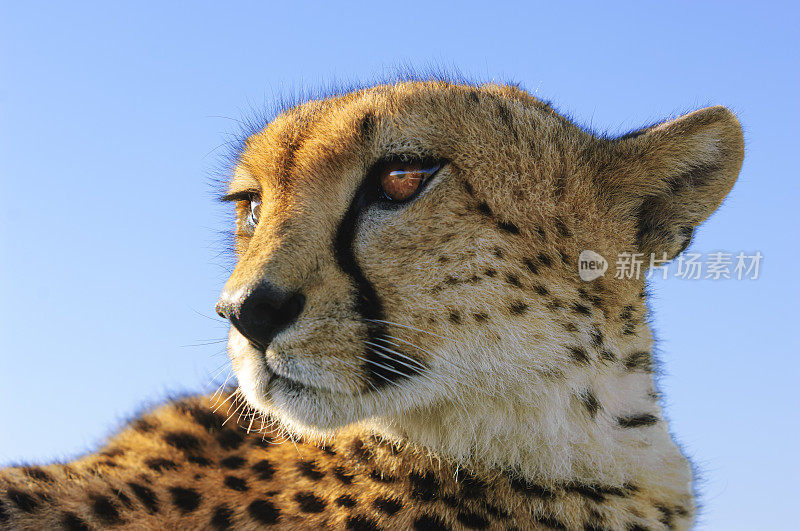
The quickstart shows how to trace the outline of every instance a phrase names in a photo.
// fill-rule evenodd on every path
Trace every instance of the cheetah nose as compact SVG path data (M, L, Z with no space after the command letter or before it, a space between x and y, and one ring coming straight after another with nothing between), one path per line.
M302 312L305 304L305 296L301 293L282 290L271 284L260 284L252 289L239 290L234 294L223 292L216 306L217 313L222 317L230 321L233 326L256 348L263 351L278 333L293 323Z

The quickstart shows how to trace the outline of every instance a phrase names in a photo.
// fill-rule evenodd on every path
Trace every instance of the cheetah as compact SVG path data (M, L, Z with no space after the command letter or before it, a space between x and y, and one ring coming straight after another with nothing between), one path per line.
M649 324L644 276L600 275L589 282L579 275L579 254L587 249L608 260L627 252L671 260L689 244L695 228L717 209L736 181L745 151L738 119L725 107L709 107L614 138L586 131L516 85L476 85L433 80L378 85L291 106L244 141L223 199L235 205L235 268L223 289L216 310L230 325L228 351L239 386L212 395L177 398L132 420L100 450L69 463L7 468L0 473L0 526L15 529L260 529L485 529L654 530L690 528L696 512L692 468L669 433L654 382L653 339Z

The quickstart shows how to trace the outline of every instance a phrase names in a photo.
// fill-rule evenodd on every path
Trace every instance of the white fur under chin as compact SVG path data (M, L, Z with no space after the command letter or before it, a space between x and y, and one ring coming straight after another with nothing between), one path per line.
M596 425L575 422L570 399L558 386L553 385L545 391L546 399L540 394L533 396L522 391L510 400L499 398L488 400L484 397L471 401L469 395L461 398L471 413L467 418L462 409L446 403L432 404L392 419L378 418L364 424L389 438L404 439L465 464L517 472L528 480L549 484L579 482L621 487L629 483L641 483L643 472L674 470L676 461L684 461L662 423L643 429L621 431L610 424L614 419L597 419ZM685 478L678 480L688 488L691 480L689 468L685 465ZM665 478L667 484L675 485L674 478ZM657 478L646 478L647 484Z
M506 375L502 394L488 385L480 386L480 375L454 389L450 385L443 397L441 388L424 379L397 387L384 388L381 392L350 395L310 389L299 392L269 378L270 372L262 354L254 349L238 334L232 332L229 346L241 389L249 404L260 412L280 419L283 427L291 434L318 440L334 438L337 429L350 425L359 424L385 437L417 445L462 464L513 471L532 481L550 484L580 482L621 487L627 484L648 484L665 489L690 492L692 472L669 435L664 422L638 429L619 429L617 416L645 411L660 416L660 407L642 398L652 386L652 376L645 373L610 373L593 375L591 385L603 407L592 420L575 400L575 392L586 385L586 374L576 374L566 381L554 379L539 371L519 369L513 380ZM447 395L458 392L456 401Z

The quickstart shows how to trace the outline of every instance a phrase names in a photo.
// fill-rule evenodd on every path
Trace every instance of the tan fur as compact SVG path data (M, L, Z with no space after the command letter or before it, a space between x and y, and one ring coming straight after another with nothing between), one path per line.
M38 499L36 510L0 494L7 522L23 528L31 522L61 522L66 511L88 524L104 525L86 492L108 496L120 521L135 527L207 527L220 505L231 511L231 525L249 529L258 524L247 508L258 499L276 510L275 524L287 528L358 525L397 529L439 524L447 528L687 529L694 515L690 467L669 436L654 389L644 279L613 279L613 265L618 252L640 252L673 258L688 242L692 230L717 208L735 181L743 156L741 129L735 117L723 107L707 108L619 139L604 139L583 131L539 101L515 87L489 85L476 87L430 82L380 86L292 108L247 140L229 191L257 190L263 201L261 219L253 233L244 223L247 204L238 206L237 265L223 297L234 297L265 279L282 289L302 291L307 300L303 313L261 353L232 327L228 351L253 419L270 439L282 434L299 440L294 444L258 445L260 434L231 449L220 448L219 437L235 429L196 421L211 414L206 400L168 405L143 419L153 425L149 430L130 428L111 441L105 451L125 450L120 456L91 455L65 468L46 467L47 481L17 468L0 473L0 485ZM432 156L447 162L420 196L398 210L371 206L358 215L352 246L355 259L383 304L386 322L383 346L426 367L418 374L376 387L366 362L369 324L356 312L357 285L337 260L334 240L354 195L373 161L390 154ZM584 283L577 274L577 256L583 249L595 250L611 262L612 270L600 279ZM202 501L184 513L171 499L170 486L194 488ZM150 515L127 483L136 481L151 488L162 509ZM169 433L190 432L198 444L181 449L166 441ZM275 475L260 479L251 467L267 458ZM234 454L244 461L234 472L226 471L220 460ZM146 459L168 458L175 467L153 471ZM224 486L226 474L247 482L247 491ZM191 455L209 459L206 467L190 462ZM351 508L336 502L343 495L356 501Z

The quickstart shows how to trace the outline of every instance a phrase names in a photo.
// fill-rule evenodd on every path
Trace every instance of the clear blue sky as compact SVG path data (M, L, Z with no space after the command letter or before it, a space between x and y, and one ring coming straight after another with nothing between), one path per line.
M761 251L765 257L760 280L752 282L671 279L654 283L652 304L665 372L662 383L672 428L701 471L704 513L698 529L790 528L798 495L798 346L800 154L800 20L797 4L708 3L548 4L426 1L360 5L285 3L288 7L266 7L258 3L141 3L125 8L110 2L2 2L0 19L0 464L73 456L92 447L145 402L162 399L168 391L205 390L218 370L228 371L222 344L226 329L209 317L228 268L220 232L227 228L224 208L214 202L207 178L219 164L214 151L236 127L235 119L279 95L337 80L365 80L388 73L398 64L451 66L476 79L513 79L586 125L616 133L674 114L711 104L730 105L743 122L748 150L740 180L724 206L696 236L694 251Z

